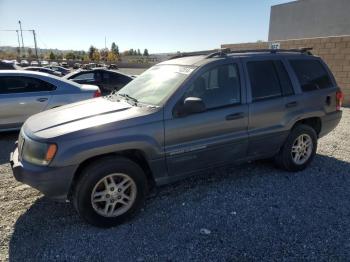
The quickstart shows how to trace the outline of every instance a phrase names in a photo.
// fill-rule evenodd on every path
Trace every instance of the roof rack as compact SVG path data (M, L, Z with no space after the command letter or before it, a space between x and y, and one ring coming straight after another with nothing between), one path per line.
M197 51L194 52L180 53L170 58L169 60L178 58L194 56L201 55L206 55L205 59L216 57L225 57L229 54L240 53L265 53L267 52L273 54L285 52L295 52L310 55L312 55L311 50L314 48L308 47L307 48L293 49L256 49L236 50L232 50L228 48L211 50Z
M312 55L311 50L314 48L308 47L304 48L296 49L256 49L238 50L231 50L226 54L235 53L250 53L257 52L255 53L262 52L268 52L273 54L277 53L288 52L296 52L304 54Z
M170 58L169 60L178 58L194 56L201 55L208 55L219 52L220 49L215 49L213 50L209 50L197 51L191 52L179 53Z

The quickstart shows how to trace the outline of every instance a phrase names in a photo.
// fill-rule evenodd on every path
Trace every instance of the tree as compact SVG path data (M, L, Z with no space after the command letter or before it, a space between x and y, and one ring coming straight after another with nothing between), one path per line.
M140 56L141 56L141 54L140 49L137 49L137 55Z
M100 54L98 50L96 48L95 51L93 53L92 60L95 61L99 61L100 59Z
M68 60L72 60L76 59L75 53L73 52L68 52L67 54L66 52L65 58Z
M61 52L57 54L56 55L56 59L61 60L63 59L63 53Z
M91 45L89 49L88 54L90 60L93 60L94 53L98 50L93 46Z
M144 49L143 57L144 56L149 56L148 49Z
M109 51L107 57L107 61L110 62L114 62L118 60L118 56L114 53L115 52Z
M51 60L55 60L56 58L55 54L51 51L49 55L49 59Z
M106 61L108 56L109 50L106 48L102 49L100 51L101 60Z
M115 43L114 41L111 46L111 50L115 55L119 56L119 48Z

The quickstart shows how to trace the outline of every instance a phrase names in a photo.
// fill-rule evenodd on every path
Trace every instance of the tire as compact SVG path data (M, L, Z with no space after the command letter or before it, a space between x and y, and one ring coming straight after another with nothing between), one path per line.
M80 178L74 189L72 202L80 217L93 226L106 228L115 226L120 224L131 218L143 205L147 190L147 182L146 177L142 169L134 162L126 158L120 157L105 157L89 165L83 170ZM106 211L107 204L109 206Z
M311 126L301 124L294 127L291 131L287 139L277 155L275 157L275 162L277 166L288 171L295 172L303 170L311 163L316 153L317 147L317 135L315 130ZM301 139L298 141L303 141L300 148L297 139ZM309 141L311 145L311 149L307 146L308 142ZM299 162L297 155L302 155Z

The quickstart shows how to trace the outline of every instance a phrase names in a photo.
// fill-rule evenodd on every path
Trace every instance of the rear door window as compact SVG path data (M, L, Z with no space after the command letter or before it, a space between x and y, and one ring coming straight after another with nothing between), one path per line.
M0 77L0 94L21 93L32 92L36 92L51 91L55 90L55 86L42 80L34 78L28 77L17 76L13 77Z
M117 84L123 86L130 82L131 80L132 79L128 77L117 73L109 73L109 83L112 84Z
M76 76L71 79L75 80L94 80L94 73L92 72L88 73L83 73Z
M294 93L293 87L289 75L286 70L284 65L283 65L282 61L278 60L276 61L274 61L274 63L276 70L277 71L281 87L282 87L283 95L286 96L293 95Z
M290 60L290 63L298 79L302 89L305 92L317 90L321 89L330 88L333 86L332 82L328 73L322 64L318 60L304 59L299 59L297 60Z
M256 101L273 98L280 97L282 96L282 91L277 73L273 61L252 61L247 63L247 67L250 81L252 96L253 101Z

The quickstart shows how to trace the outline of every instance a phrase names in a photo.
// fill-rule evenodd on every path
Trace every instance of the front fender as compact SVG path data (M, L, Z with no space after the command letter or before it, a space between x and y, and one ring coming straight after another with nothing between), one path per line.
M139 150L143 152L146 157L148 161L154 160L163 157L163 152L162 147L156 140L151 137L143 135L132 135L130 136L123 136L116 138L108 138L100 139L92 141L82 142L74 144L69 147L65 147L54 160L51 165L53 166L57 165L61 166L72 165L77 165L81 163L90 158L101 155L106 154L118 152L131 149L135 150Z

